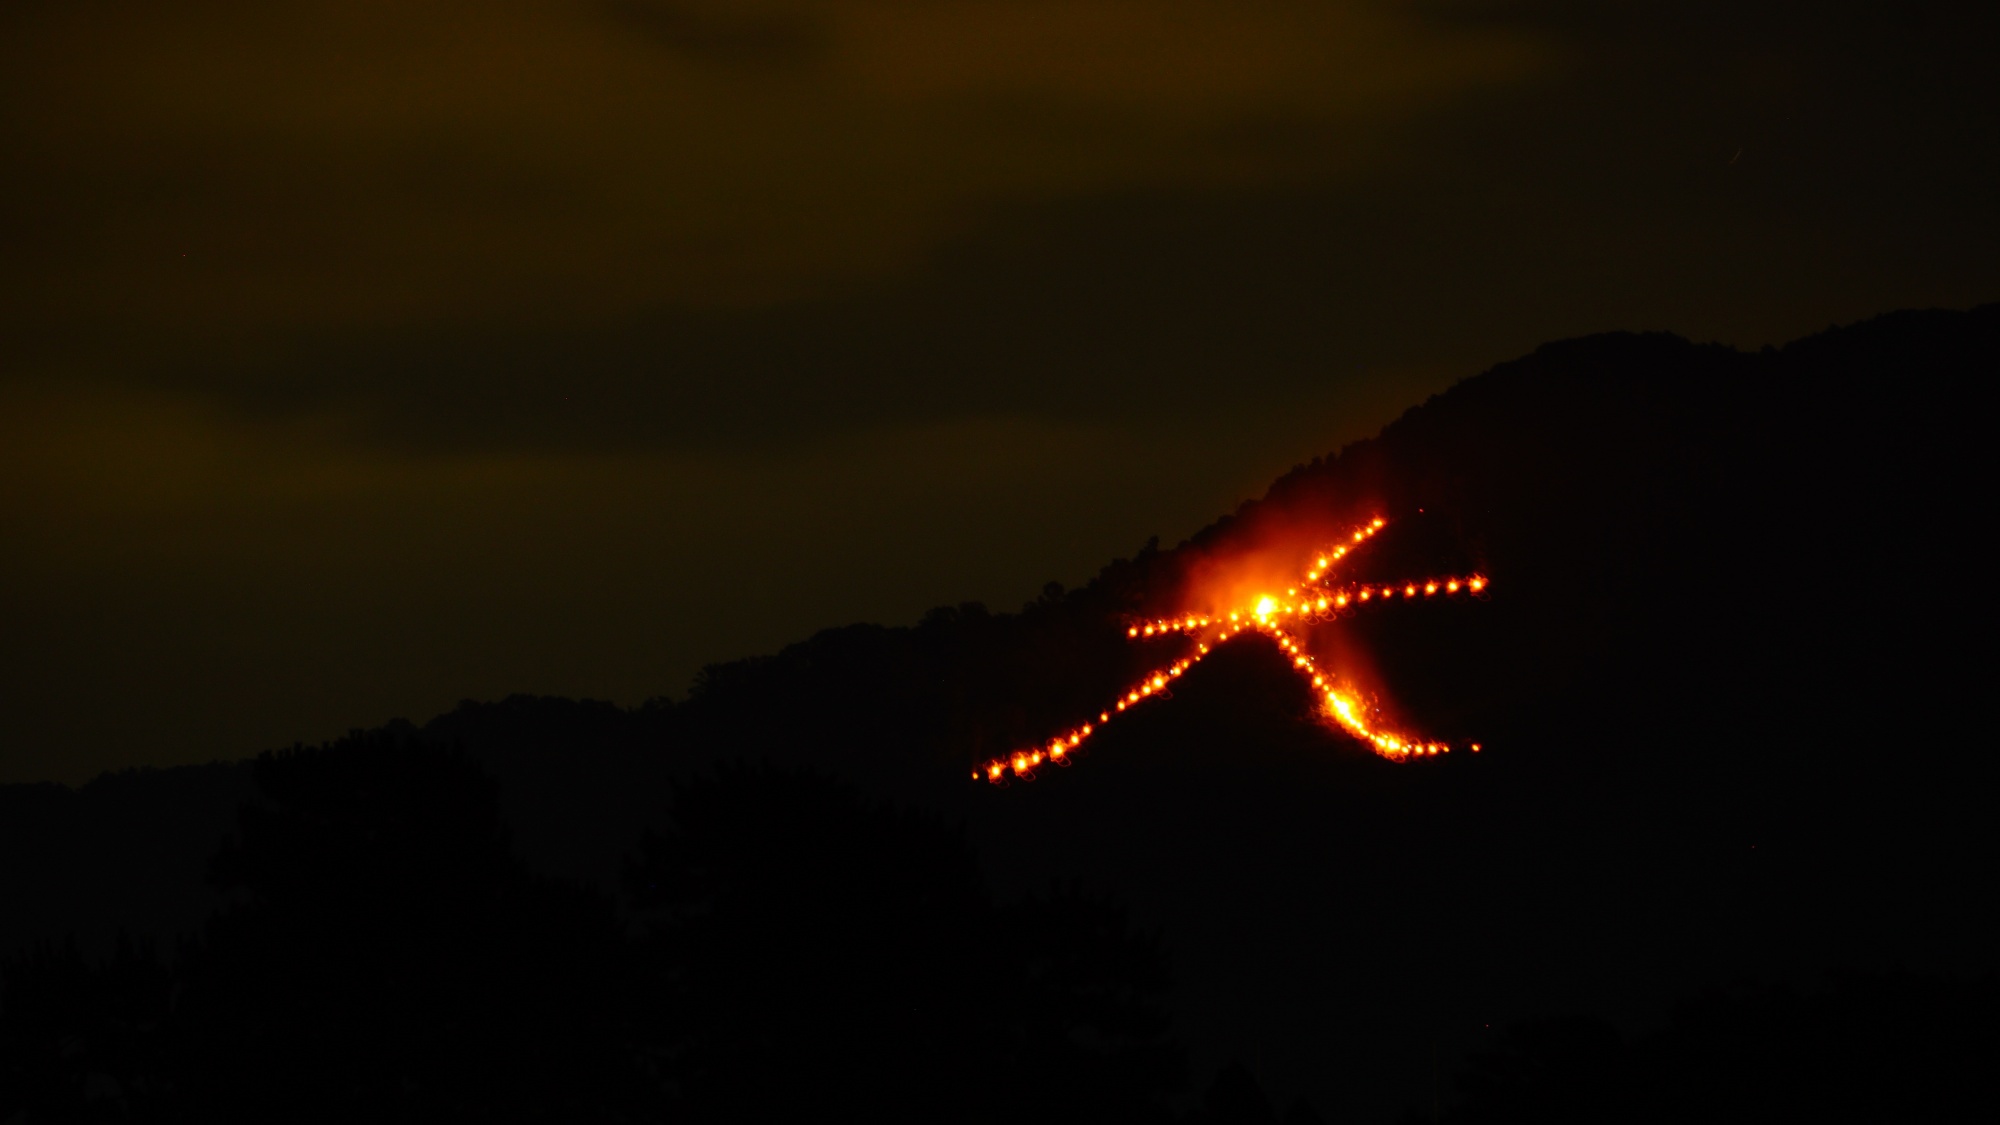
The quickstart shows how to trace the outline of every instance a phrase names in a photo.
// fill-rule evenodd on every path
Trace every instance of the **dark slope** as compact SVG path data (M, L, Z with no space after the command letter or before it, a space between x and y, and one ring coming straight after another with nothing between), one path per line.
M51 784L0 786L0 952L9 952L34 939L76 934L90 951L107 952L120 927L165 938L195 932L222 900L203 880L204 865L223 840L238 807L254 793L247 763L108 773L77 789Z
M424 727L426 737L465 744L496 778L517 846L545 868L614 884L618 858L661 807L668 779L732 757L811 766L965 821L995 883L1016 890L1072 877L1112 892L1165 931L1178 971L1183 1038L1210 1062L1236 1054L1283 1097L1308 1090L1324 1109L1383 1117L1431 1094L1438 1066L1509 1020L1575 1010L1641 1020L1690 987L1741 972L1797 979L1834 964L1991 969L1995 752L1983 711L1987 604L1973 543L1990 510L1982 392L2000 366L2000 307L1967 313L1901 313L1755 355L1654 335L1612 335L1554 344L1457 385L1368 440L1287 474L1267 495L1175 548L1116 563L1080 591L1054 591L1016 615L941 608L913 628L836 628L768 658L709 668L686 701L637 709L526 698L465 707ZM1485 603L1403 607L1321 632L1314 643L1365 661L1419 727L1488 744L1483 755L1390 766L1309 721L1305 696L1268 647L1234 646L1098 741L1077 765L1001 791L970 782L969 764L1090 714L1162 652L1123 640L1122 614L1168 608L1195 569L1300 524L1380 514L1396 522L1355 564L1369 578L1478 566L1497 583ZM8 850L63 872L54 828L14 831ZM43 903L27 932L81 917ZM11 789L9 803L90 803Z
M1324 1105L1382 1109L1426 1084L1431 1050L1474 1042L1487 1024L1573 1009L1638 1019L1696 983L1746 972L1786 978L1838 963L1990 968L1995 857L1993 745L1981 707L1986 606L1973 539L1987 509L1978 402L2000 355L2000 313L1896 316L1754 357L1662 337L1609 336L1555 345L1461 385L1336 458L1291 473L1264 500L1196 537L1194 549L1221 550L1313 511L1402 517L1359 567L1386 577L1472 562L1496 577L1490 602L1361 618L1351 631L1408 713L1444 732L1485 738L1480 759L1386 767L1305 732L1257 730L1211 660L1172 704L1071 772L991 797L977 819L996 857L1032 855L1021 874L1068 860L1165 919L1183 958L1183 1002L1195 1045L1244 1052L1280 1087L1309 1083Z
M1113 890L1166 929L1178 958L1185 1037L1211 1058L1241 1053L1281 1092L1308 1089L1327 1108L1387 1113L1427 1084L1431 1053L1473 1044L1488 1023L1575 1009L1641 1019L1690 986L1744 972L1799 978L1832 964L1984 965L1993 945L1993 760L1976 689L1985 616L1973 543L1987 508L1979 401L2000 360L2000 311L1900 314L1754 356L1660 336L1613 335L1557 344L1458 385L1369 440L1281 479L1268 496L1173 551L1145 553L1079 590L1008 616L941 610L915 629L835 629L766 660L712 669L671 723L676 756L725 753L817 764L881 792L963 814L1003 886L1074 876ZM1160 654L1118 637L1119 613L1171 606L1184 575L1208 558L1302 521L1378 513L1397 522L1357 563L1364 577L1477 566L1497 579L1490 601L1369 616L1317 640L1366 655L1406 712L1431 729L1488 743L1480 759L1391 767L1298 717L1306 701L1269 652L1249 648L1212 659L1163 703L1112 730L1076 767L1000 791L960 781L967 760L1043 735L1092 710Z

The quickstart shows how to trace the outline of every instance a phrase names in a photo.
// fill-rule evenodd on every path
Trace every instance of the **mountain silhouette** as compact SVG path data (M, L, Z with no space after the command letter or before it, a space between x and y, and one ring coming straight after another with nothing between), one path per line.
M935 609L914 626L833 628L769 656L706 668L685 698L636 706L518 696L237 765L129 772L82 787L0 786L0 861L8 961L4 1117L245 1116L313 1087L333 1114L425 1105L434 1116L679 1116L763 1120L840 1105L877 1116L1009 1120L1089 1109L1096 1119L1313 1120L1715 1119L1718 1105L1845 1107L1870 1120L1943 1115L1994 1093L1867 1044L1864 1027L1957 1028L1930 1056L1964 1058L1993 1008L1996 767L1985 712L1986 385L2000 369L2000 308L1896 313L1755 353L1647 333L1560 342L1466 380L1169 549L1153 545L1008 614L971 604ZM1128 618L1177 610L1206 574L1380 514L1390 522L1349 571L1360 580L1477 569L1495 582L1483 602L1398 605L1315 633L1416 725L1483 751L1391 764L1314 718L1309 692L1266 641L1236 641L1089 743L1073 764L1003 788L971 781L970 766L1091 717L1166 651L1125 637ZM324 967L320 981L267 987L302 962ZM165 1042L247 1065L261 1086ZM599 1091L584 1111L560 1091Z

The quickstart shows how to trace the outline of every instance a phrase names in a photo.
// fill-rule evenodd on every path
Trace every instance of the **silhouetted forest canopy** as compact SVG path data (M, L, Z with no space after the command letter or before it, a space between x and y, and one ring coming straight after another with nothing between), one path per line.
M1755 354L1654 333L1565 340L1463 381L1367 440L1293 470L1257 499L1171 549L1153 545L1012 612L941 606L913 625L832 628L767 657L708 667L686 695L637 707L521 695L228 764L105 775L82 787L0 786L0 1121L466 1120L1381 1121L1985 1120L1995 1113L1996 764L1987 711L1989 384L2000 369L2000 308L1892 314ZM1358 579L1477 569L1495 579L1491 598L1358 616L1315 633L1438 735L1482 740L1486 752L1394 765L1313 719L1308 693L1265 641L1238 641L1091 743L1075 765L1003 788L972 783L966 767L1091 715L1159 655L1124 638L1125 620L1172 604L1205 562L1310 527L1381 515L1393 522L1353 563Z

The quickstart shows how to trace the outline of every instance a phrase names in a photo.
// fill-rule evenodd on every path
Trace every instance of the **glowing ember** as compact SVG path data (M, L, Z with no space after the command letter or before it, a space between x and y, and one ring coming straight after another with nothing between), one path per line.
M1178 634L1208 634L1197 645L1196 653L1144 678L1098 718L1100 724L1110 721L1116 713L1163 692L1170 679L1179 677L1223 643L1251 628L1270 637L1292 660L1292 668L1307 679L1322 700L1322 712L1329 721L1368 745L1379 755L1396 761L1451 752L1447 743L1421 740L1386 728L1374 719L1358 691L1340 686L1332 673L1321 671L1300 641L1277 623L1284 616L1307 622L1332 620L1359 603L1369 603L1379 593L1380 599L1431 597L1482 593L1489 581L1482 575L1440 577L1405 583L1400 591L1394 586L1330 588L1320 584L1328 569L1351 553L1352 546L1340 546L1316 555L1301 587L1287 588L1285 601L1269 594L1259 595L1250 605L1215 615L1188 614L1127 627L1130 639ZM1047 760L1066 767L1072 760L1071 751L1096 730L1086 723L1051 741L1046 749L1024 750L985 762L972 776L1000 785L1011 776L1031 780L1034 768ZM1378 517L1351 535L1352 544L1362 544L1382 529L1386 521ZM1478 753L1482 744L1470 743L1469 750Z

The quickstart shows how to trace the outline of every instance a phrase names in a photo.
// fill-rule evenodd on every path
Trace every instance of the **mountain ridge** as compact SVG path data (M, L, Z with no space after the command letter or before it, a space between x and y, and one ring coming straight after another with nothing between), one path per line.
M1112 890L1176 949L1180 1019L1197 1058L1245 1057L1279 1091L1378 1119L1409 1097L1424 1041L1470 1050L1483 1023L1577 1009L1636 1019L1696 982L1740 972L1785 975L1856 962L1989 969L1993 922L1978 889L1991 886L2000 849L1981 811L1994 791L1994 766L1977 748L1978 551L1984 484L1977 401L2000 362L2000 304L1960 312L1901 312L1752 353L1663 334L1612 333L1549 344L1433 395L1371 437L1299 466L1177 546L1113 561L1076 591L1052 586L1017 613L941 606L912 626L837 626L763 657L706 668L686 697L634 706L517 696L354 737L462 745L494 779L515 846L540 870L616 890L625 857L676 781L728 761L763 761L838 775L872 798L925 808L962 824L998 889L1020 895L1058 877ZM1479 605L1407 605L1330 628L1316 640L1355 664L1415 723L1485 741L1480 758L1390 765L1327 729L1274 650L1243 642L1092 742L1073 767L1004 790L971 783L965 767L1090 715L1160 653L1123 635L1127 615L1173 609L1205 571L1243 553L1306 548L1328 529L1380 513L1391 525L1352 565L1361 579L1463 563L1493 575L1492 598ZM97 832L100 851L51 885L111 887L145 853L152 872L196 860L197 825L163 850L157 817L113 844L115 814L62 816L197 779L167 770L99 779L76 791L0 786L12 855L54 854ZM40 916L0 939L46 936L76 904L44 898ZM248 794L247 767L202 766L213 793ZM111 917L141 912L132 897L96 910L99 942ZM1331 1087L1329 1056L1370 1075ZM153 930L186 926L198 909L159 912Z

